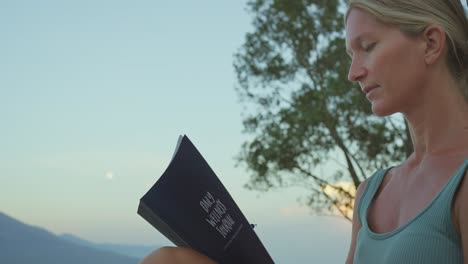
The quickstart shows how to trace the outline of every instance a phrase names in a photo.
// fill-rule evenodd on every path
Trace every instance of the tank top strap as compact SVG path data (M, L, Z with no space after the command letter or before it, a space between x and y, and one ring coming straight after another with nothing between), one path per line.
M367 210L373 199L383 179L386 174L392 167L385 169L381 169L376 172L370 177L364 190L361 196L358 207L358 217L359 221L362 226L367 225L367 220L366 213L367 215Z
M451 206L457 190L468 168L468 159L465 159L464 161L456 171L450 178L435 199L433 207L438 208L438 210L445 210L436 212L440 214L445 214L449 216L451 215L452 206Z
M445 196L450 199L453 199L454 195L466 172L468 168L468 158L467 158L452 176L447 184L447 187L441 195Z
M421 214L421 216L414 221L413 226L430 226L437 228L438 232L444 234L453 241L459 241L459 235L452 218L452 207L454 198L457 190L468 168L468 159L465 160L447 182L445 185L432 201Z

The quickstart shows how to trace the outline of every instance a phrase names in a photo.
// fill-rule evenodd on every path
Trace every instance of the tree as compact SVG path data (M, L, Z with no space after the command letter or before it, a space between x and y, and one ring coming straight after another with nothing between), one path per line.
M305 187L309 193L305 203L318 212L327 212L351 219L355 189L374 169L389 166L390 161L400 160L412 151L407 125L397 118L380 118L372 115L370 105L358 87L348 81L347 76L350 61L346 53L344 37L344 2L339 0L251 0L248 4L248 9L252 15L254 30L246 35L245 43L235 55L234 65L239 83L238 94L245 107L244 132L252 137L245 141L238 157L239 163L245 165L251 173L247 188L266 191L275 188L298 186ZM317 168L332 164L336 168L326 174L317 174ZM353 188L346 188L345 182L350 182Z

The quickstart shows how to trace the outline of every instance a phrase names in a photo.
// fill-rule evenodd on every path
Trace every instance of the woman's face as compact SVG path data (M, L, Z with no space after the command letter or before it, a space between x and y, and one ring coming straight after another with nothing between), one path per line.
M350 81L359 82L361 88L372 105L372 109L375 114L381 116L390 115L397 112L408 112L413 107L420 103L423 97L425 84L427 80L426 65L424 59L425 43L420 37L410 37L402 33L398 28L381 23L368 13L357 8L352 8L348 16L346 27L346 45L352 61L348 77Z

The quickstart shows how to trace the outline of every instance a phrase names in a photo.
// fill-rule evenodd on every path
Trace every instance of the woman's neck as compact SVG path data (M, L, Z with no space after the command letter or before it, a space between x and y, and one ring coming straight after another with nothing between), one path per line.
M411 159L417 164L429 157L454 154L468 155L468 104L455 85L454 81L450 78L438 83L434 83L429 87L430 91L422 95L416 104L420 105L404 113L403 113L409 125L413 144L414 152Z

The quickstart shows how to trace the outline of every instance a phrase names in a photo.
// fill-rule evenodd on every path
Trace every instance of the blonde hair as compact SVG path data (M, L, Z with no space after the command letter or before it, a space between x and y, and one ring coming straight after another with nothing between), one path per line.
M423 32L428 25L435 24L443 28L446 33L448 54L447 59L447 63L451 72L458 81L467 102L468 102L468 19L460 0L348 0L348 10L345 17L345 24L351 8L355 7L363 10L373 15L381 22L399 27L401 31L409 35L416 36Z

